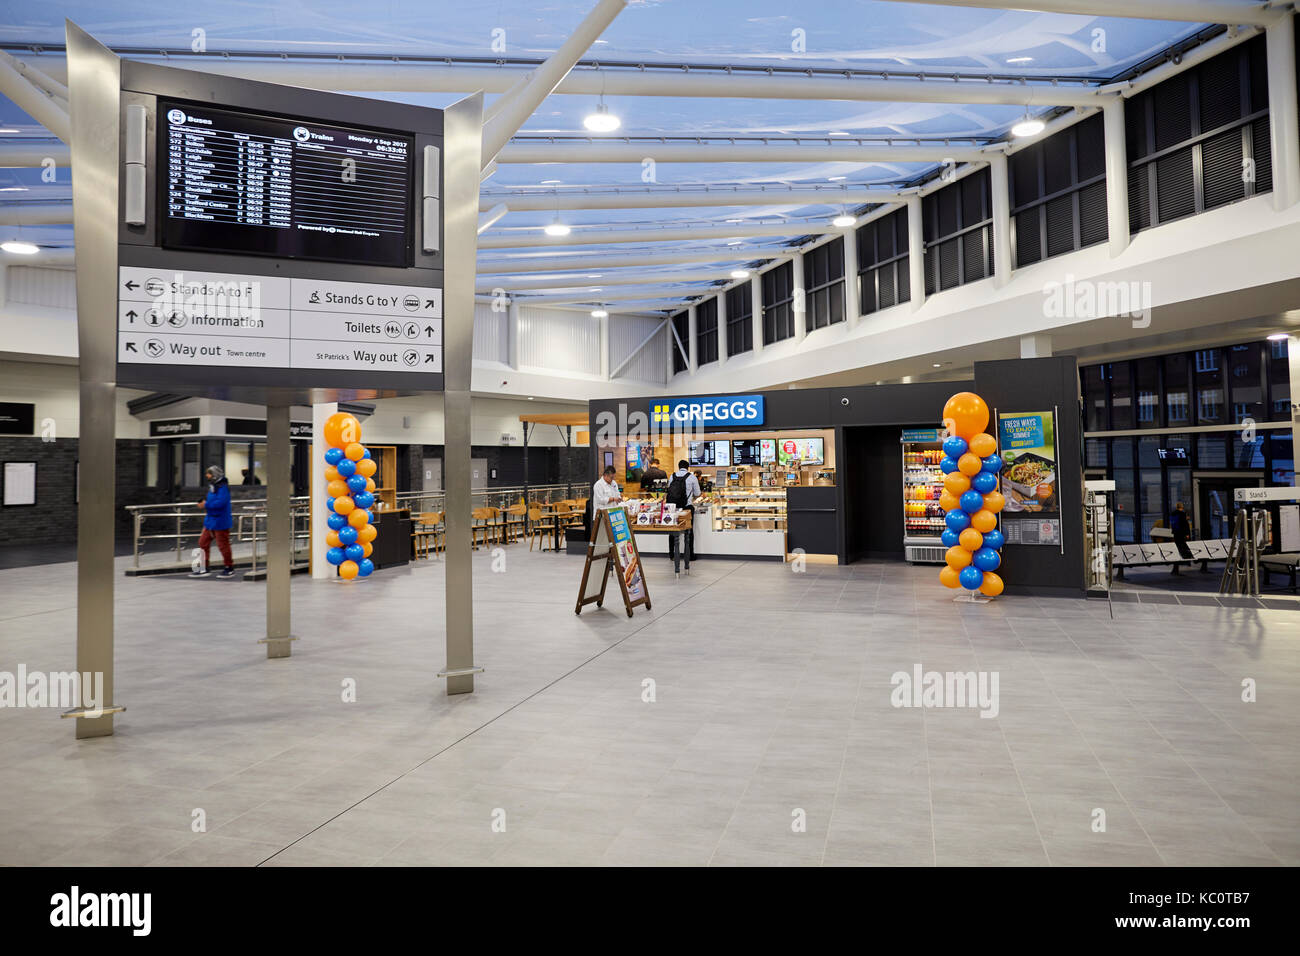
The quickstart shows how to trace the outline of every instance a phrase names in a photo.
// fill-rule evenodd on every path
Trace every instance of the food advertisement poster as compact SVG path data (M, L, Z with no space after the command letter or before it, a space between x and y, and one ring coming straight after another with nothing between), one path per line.
M625 509L621 508L608 509L607 514L617 557L618 571L623 577L629 599L634 602L645 597L645 591L637 552Z
M1053 411L1040 412L1000 413L998 417L999 444L1004 466L1001 474L1006 513L1045 514L1059 513L1057 493L1054 418Z

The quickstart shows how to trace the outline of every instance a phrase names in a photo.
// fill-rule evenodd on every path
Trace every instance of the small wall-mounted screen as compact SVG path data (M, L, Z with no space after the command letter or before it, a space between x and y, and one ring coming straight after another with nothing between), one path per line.
M413 226L409 196L413 193L414 137L407 134L328 125L311 121L158 100L158 169L163 247L401 267L411 265Z
M783 465L796 458L802 465L815 465L824 463L824 439L820 437L811 438L777 439L778 462Z
M760 464L761 451L760 446L760 440L752 439L732 440L731 445L732 463L736 465L756 465Z
M689 443L688 461L691 466L726 467L731 464L731 443L727 440L711 440L709 441L693 441Z

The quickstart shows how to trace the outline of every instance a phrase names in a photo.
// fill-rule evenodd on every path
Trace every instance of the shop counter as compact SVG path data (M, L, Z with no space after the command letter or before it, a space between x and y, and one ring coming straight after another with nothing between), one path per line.
M694 536L694 551L697 558L712 557L724 558L785 560L786 551L784 530L756 530L740 529L714 530L710 513L700 512L695 515L693 526ZM638 539L638 550L644 555L668 555L668 543L663 536L647 535Z

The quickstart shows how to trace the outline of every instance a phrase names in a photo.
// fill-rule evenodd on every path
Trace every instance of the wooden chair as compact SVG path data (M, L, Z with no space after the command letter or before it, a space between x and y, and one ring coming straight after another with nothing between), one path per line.
M497 515L497 509L484 507L473 509L472 514L472 548L477 549L480 537L485 547L495 540L497 533L496 519Z
M412 535L414 541L416 558L427 558L432 554L445 549L445 512L426 512L419 514Z
M528 512L526 506L521 502L507 508L505 512L504 530L506 541L511 542L516 541L524 535L526 526L525 518Z
M556 521L552 516L544 518L539 507L534 506L528 512L529 526L529 550L532 551L534 541L541 538L541 549L544 550L546 535L555 533Z

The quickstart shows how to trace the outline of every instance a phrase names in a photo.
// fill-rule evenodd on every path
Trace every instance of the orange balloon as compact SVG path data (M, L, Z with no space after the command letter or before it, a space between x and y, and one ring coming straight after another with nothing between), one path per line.
M952 510L959 508L959 497L945 489L941 494L938 502L941 508L945 513Z
M984 572L982 582L979 589L981 593L991 597L995 597L1001 594L1004 589L1004 583L998 574L991 572Z
M344 453L345 457L355 462L359 461L363 459L366 451L365 447L358 442L352 442L344 447Z
M980 433L971 438L968 443L969 452L983 459L995 453L997 449L997 443L993 436L986 433Z
M331 529L326 532L326 541L329 547L343 547L336 530Z
M980 457L974 454L968 452L961 455L958 461L958 470L963 474L969 477L972 477L980 472L982 465Z
M377 529L372 524L368 524L358 529L358 541L363 544L368 544L374 540L377 536Z
M944 481L944 486L947 491L952 494L958 496L970 489L970 478L958 470L945 476Z
M359 567L357 563L351 560L345 560L339 567L339 576L347 580L351 580L357 577L359 571Z
M328 446L341 448L353 443L359 442L361 437L361 427L359 422L353 415L343 412L339 412L330 416L326 421L323 428L323 437Z
M327 482L341 481L342 477L335 466L331 465L327 465L324 472Z
M952 396L944 406L942 418L950 433L968 440L985 431L989 420L989 410L983 399L971 392L961 392Z
M961 532L959 536L959 546L966 551L973 552L983 546L983 534L973 528L969 527Z
M995 490L984 495L984 509L995 514L999 513L1005 506L1005 496L1000 492Z
M331 497L337 497L350 494L346 482L340 479L330 481L327 486L327 494Z
M982 509L971 516L971 527L983 534L991 531L996 527L997 519L995 515L986 509Z
M334 505L333 509L335 513L346 516L353 512L356 506L354 500L349 496L345 495L334 498Z
M946 566L941 569L939 576L940 581L945 587L955 589L960 587L960 583L959 572L952 567Z
M372 478L366 478L366 490L373 493L376 489L376 484Z
M972 563L972 556L971 552L959 546L955 546L948 549L945 556L946 562L949 568L959 571Z
M357 462L356 469L356 473L360 474L364 477L369 478L373 476L376 472L378 467L377 463L372 459L363 458Z
M364 509L356 508L348 513L348 522L350 526L359 530L369 524L369 515Z
M363 558L369 558L373 552L373 545L367 542L362 544L363 552Z

